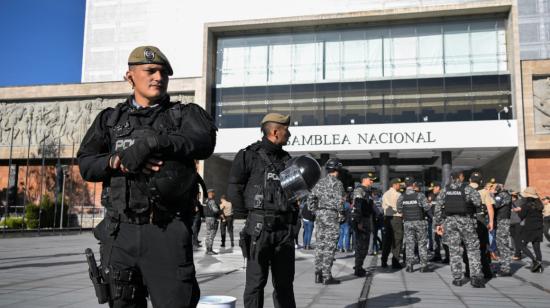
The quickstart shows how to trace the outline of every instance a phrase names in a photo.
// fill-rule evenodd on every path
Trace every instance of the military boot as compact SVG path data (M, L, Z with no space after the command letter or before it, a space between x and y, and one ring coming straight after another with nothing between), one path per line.
M472 287L477 288L485 288L485 282L483 277L473 277L470 282L472 286Z
M402 269L403 267L400 263L398 259L396 258L392 258L392 263L391 267L394 269Z
M362 268L360 268L354 267L354 275L358 277L365 277L366 275L366 270Z
M452 282L453 285L460 287L464 284L464 280L460 278L458 279L454 279Z
M332 277L328 277L328 278L323 279L323 284L325 285L340 284L341 282L341 281Z
M322 283L323 281L322 273L321 271L317 271L316 273L315 271L315 283Z

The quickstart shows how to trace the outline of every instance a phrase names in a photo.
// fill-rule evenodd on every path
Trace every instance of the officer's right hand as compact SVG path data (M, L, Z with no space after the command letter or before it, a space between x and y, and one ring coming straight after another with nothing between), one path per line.
M109 159L109 167L114 170L119 170L123 173L126 173L130 171L125 167L123 166L120 158L117 153Z
M443 226L439 225L437 226L436 227L436 233L440 236L441 236L445 233L444 232Z

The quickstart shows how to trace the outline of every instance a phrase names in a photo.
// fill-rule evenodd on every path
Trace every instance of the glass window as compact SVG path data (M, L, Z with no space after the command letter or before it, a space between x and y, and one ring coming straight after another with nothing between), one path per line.
M303 85L292 85L291 92L292 97L291 116L292 125L301 126L311 126L320 124L318 120L322 117L322 106L318 104L315 96L316 88L316 84L309 84Z
M451 97L446 99L445 105L446 121L470 121L473 119L472 114L472 101L468 98L457 98Z
M505 26L503 21L497 21L497 40L498 42L497 51L498 71L504 72L507 71L507 56L506 52L507 48L506 43L507 43L506 39L506 35Z
M342 41L342 80L364 80L366 71L366 59L367 55L366 50L366 42L364 38L364 31L347 31L342 33L341 39Z
M415 28L411 26L407 27L397 27L391 29L391 38L384 39L384 55L385 59L384 63L385 69L385 76L413 76L417 74L417 67L416 63L417 55L417 38L415 32Z
M443 74L443 38L441 25L426 25L417 27L418 43L418 75L439 75Z
M223 54L222 67L222 77L221 75L222 84L226 86L239 86L244 84L245 78L245 47L228 47L223 49L222 54Z
M402 99L394 99L392 103L393 110L392 113L392 123L399 123L418 122L419 106L419 101L415 98L404 98Z
M419 105L419 122L437 122L445 120L445 101L441 98L430 97L426 98L422 98L422 99Z
M380 81L369 82L366 84L367 100L367 117L366 124L387 123L391 123L391 108L386 107L390 107L391 101L391 88L390 81L386 80Z
M341 43L337 41L324 42L325 58L325 70L324 79L328 81L338 81L342 78L340 77L341 63Z
M315 43L304 43L300 44L295 44L293 52L293 81L297 83L304 82L311 82L315 81L316 72L317 54L318 51Z
M367 56L366 63L367 61L366 72L368 78L383 77L383 47L382 32L375 30L369 30L365 32L366 40Z
M340 124L340 113L342 109L342 98L340 88L340 83L327 83L325 84L317 84L317 93L318 97L317 102L321 105L323 110L323 114L321 118L324 125L336 125Z
M244 101L243 88L221 88L217 90L217 96L216 94L218 100L217 105L218 109L219 109L217 113L218 117L218 126L221 128L227 128L244 127L244 115L243 109Z
M269 55L270 59L269 82L272 84L287 84L291 82L292 62L292 44L286 44L284 45L274 45L270 46L270 53Z
M498 56L497 58L498 47L496 27L496 21L491 21L489 22L473 22L470 24L471 38L471 50L472 72L485 72L498 71Z
M271 112L275 112L285 114L290 114L291 94L291 85L277 85L275 86L269 86L267 89L268 111Z
M470 43L468 29L468 24L460 23L450 24L444 25L444 41L445 63L445 74L464 73L470 73Z
M260 125L261 120L266 113L268 113L267 94L267 87L263 86L257 87L246 87L243 91L243 95L246 100L243 106L243 114L245 114L244 121L244 127L256 127Z
M365 94L365 82L354 82L350 83L341 83L341 92L343 95L341 106L342 106L342 111L341 124L364 124L365 122L366 111Z
M246 84L255 85L266 84L267 82L268 49L267 46L253 46L246 48L248 49L247 64L247 73Z

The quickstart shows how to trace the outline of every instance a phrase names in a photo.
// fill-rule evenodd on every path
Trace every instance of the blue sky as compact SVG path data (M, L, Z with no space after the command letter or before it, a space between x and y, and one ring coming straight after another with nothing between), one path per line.
M0 76L0 86L34 85L40 84L79 83L81 78L82 52L83 42L85 7L86 0L0 0L0 53L2 69Z

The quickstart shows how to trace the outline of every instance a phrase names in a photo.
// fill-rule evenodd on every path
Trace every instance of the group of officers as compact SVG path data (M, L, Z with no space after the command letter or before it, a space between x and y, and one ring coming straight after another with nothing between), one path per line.
M196 161L208 158L213 153L216 141L216 129L210 115L195 104L172 103L167 92L168 81L173 72L167 57L155 46L141 46L131 51L125 78L134 91L125 102L100 112L85 135L77 155L83 180L102 183L102 203L108 214L93 232L100 243L101 264L98 269L91 265L90 274L100 303L108 303L112 307L147 307L147 296L155 307L196 307L200 296L193 259L193 201L197 196L200 177L196 170ZM289 138L290 117L270 112L261 122L262 139L241 149L234 158L228 179L228 196L234 211L247 214L246 224L240 234L239 246L247 260L244 307L263 307L264 291L270 270L272 275L274 307L296 308L293 287L295 267L294 228L298 211L297 199L307 196L307 207L317 212L317 245L315 255L315 282L327 284L340 283L331 274L345 191L338 177L343 165L335 158L325 164L327 175L320 180L320 168L315 160L305 157L292 158L283 148ZM460 246L464 245L468 257L473 287L484 287L474 212L481 207L481 194L473 187L465 184L462 173L454 172L451 183L443 187L432 202L416 190L413 179L405 179L406 191L398 196L393 190L386 200L397 200L387 211L386 227L393 232L391 247L395 261L399 262L399 228L404 227L407 270L413 271L414 246L418 246L421 272L427 270L425 213L434 206L434 226L449 248L454 285L462 285ZM368 249L374 209L370 193L375 177L371 172L361 176L361 183L353 192L353 224L356 233L355 276L365 276L363 265ZM503 262L502 273L509 274L509 263ZM382 258L383 266L387 263L387 252ZM498 249L508 248L503 244Z

